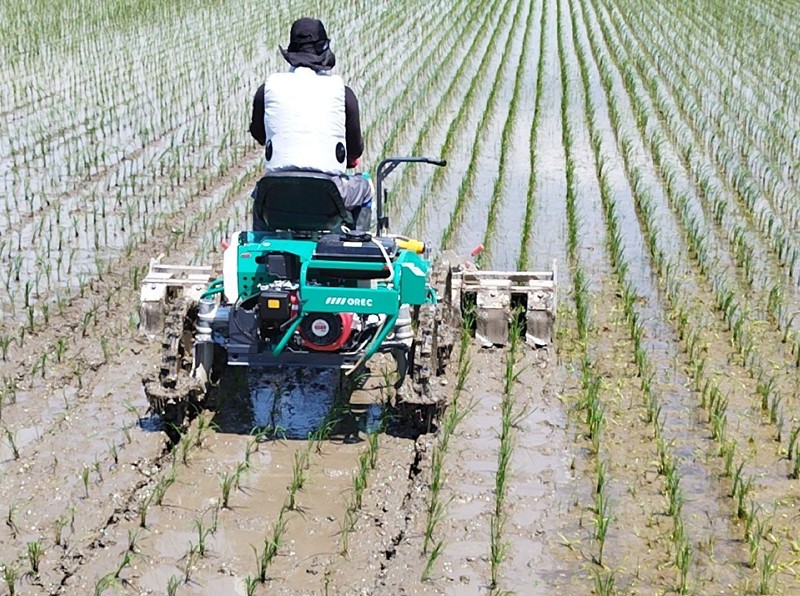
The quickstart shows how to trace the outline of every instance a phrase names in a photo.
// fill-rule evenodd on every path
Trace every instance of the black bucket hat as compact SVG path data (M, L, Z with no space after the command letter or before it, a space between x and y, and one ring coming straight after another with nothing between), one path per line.
M292 24L288 49L279 48L283 56L292 67L309 67L316 71L329 70L335 66L335 57L330 48L330 42L323 24L320 20L312 18L300 18Z

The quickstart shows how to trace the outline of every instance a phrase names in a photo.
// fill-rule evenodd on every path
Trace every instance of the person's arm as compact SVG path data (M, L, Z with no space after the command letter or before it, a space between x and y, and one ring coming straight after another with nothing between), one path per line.
M364 150L364 143L361 130L359 108L358 100L352 90L347 86L345 86L345 127L347 162L347 167L351 168L356 166Z
M253 101L251 120L249 128L250 133L257 142L263 146L266 142L266 132L264 124L264 83L257 90L254 96Z

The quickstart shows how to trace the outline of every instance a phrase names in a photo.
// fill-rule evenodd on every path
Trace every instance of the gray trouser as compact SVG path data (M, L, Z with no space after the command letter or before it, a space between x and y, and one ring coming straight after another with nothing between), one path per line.
M360 174L350 175L331 176L338 189L346 209L351 212L355 221L355 229L365 231L370 229L372 221L372 202L374 194L374 189L371 179ZM253 231L267 231L266 221L253 209ZM251 198L256 199L256 187L251 194Z

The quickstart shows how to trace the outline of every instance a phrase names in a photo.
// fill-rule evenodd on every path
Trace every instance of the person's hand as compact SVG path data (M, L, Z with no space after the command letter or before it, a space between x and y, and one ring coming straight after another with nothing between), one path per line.
M358 166L360 162L360 158L355 158L351 160L348 160L347 167L350 168L354 168Z

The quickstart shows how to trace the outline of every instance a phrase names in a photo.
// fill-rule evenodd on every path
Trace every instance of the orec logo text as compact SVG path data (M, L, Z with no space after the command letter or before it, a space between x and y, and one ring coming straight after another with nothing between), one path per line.
M327 305L335 305L357 307L373 307L373 299L369 298L349 298L332 296L326 298L325 303Z

